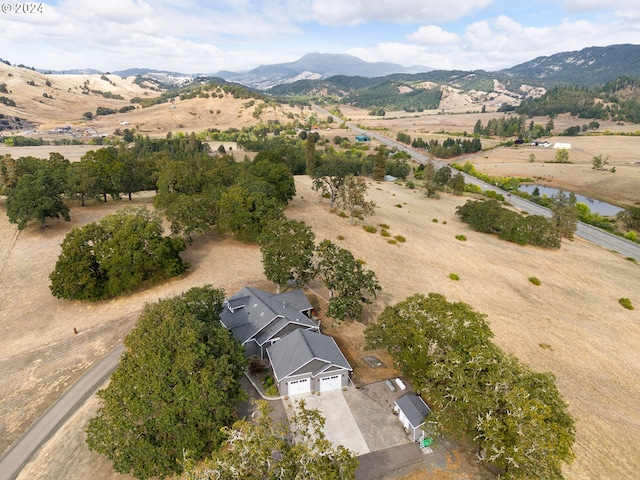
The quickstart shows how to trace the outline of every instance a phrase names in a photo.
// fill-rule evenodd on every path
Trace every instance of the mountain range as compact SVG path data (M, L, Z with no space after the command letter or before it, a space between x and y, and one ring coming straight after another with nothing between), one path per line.
M138 76L161 88L175 88L191 84L200 79L216 77L262 91L272 90L284 95L292 90L298 93L316 88L322 82L333 77L354 77L356 83L374 84L387 79L412 79L442 83L455 80L462 84L455 86L474 88L480 82L489 83L496 79L503 83L524 84L548 87L560 84L570 84L590 86L601 85L620 76L640 77L640 45L622 44L602 47L590 47L580 50L539 57L513 67L493 72L479 71L444 71L425 66L405 67L401 65L387 62L367 62L351 55L342 54L310 53L293 62L263 65L246 72L219 71L214 73L190 74L141 68L134 68L111 72L122 77ZM104 73L90 69L67 70L63 73Z
M398 73L414 74L430 71L434 68L423 66L405 67L397 64L385 62L366 62L352 55L342 54L310 53L293 62L269 65L262 65L245 73L239 73L223 71L215 75L229 81L249 86L261 90L266 90L276 85L291 83L300 80L316 80L323 79L338 75L367 77L368 78L385 76Z

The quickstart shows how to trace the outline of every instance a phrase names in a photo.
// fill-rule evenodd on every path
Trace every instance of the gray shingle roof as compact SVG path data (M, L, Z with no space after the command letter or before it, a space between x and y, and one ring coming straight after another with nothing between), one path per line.
M408 393L397 399L395 403L404 414L414 428L415 428L424 423L425 418L431 411L422 398L414 393Z
M274 320L282 319L300 324L304 328L313 328L318 326L302 312L311 310L312 306L302 291L298 290L277 294L267 292L249 287L245 287L228 300L220 316L220 320L226 328L230 329L236 339L243 343L261 334L260 345L270 338L269 334L262 335ZM273 328L273 335L283 327Z
M320 367L311 372L314 377L333 365L352 371L351 367L333 339L328 336L309 330L298 329L290 333L267 349L267 353L277 380L280 381L315 360L319 360L322 362Z

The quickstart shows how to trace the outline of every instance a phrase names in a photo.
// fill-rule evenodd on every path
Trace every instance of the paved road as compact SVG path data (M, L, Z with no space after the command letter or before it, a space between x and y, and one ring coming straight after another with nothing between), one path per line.
M640 261L640 245L578 221L576 236L620 254L628 258L633 258ZM492 190L503 195L515 207L530 214L536 214L551 218L552 214L549 209L500 189L493 185L465 173L461 172L466 183L477 185L484 191ZM406 145L374 132L370 132L350 123L346 123L347 127L358 133L362 133L383 143L390 147L406 152L415 160L420 163L424 164L431 158ZM323 108L314 105L315 109L324 115L331 116L330 112ZM432 159L430 160L438 167L448 165L443 162Z
M125 348L121 345L105 356L79 379L75 384L71 386L57 402L51 406L35 424L18 440L12 446L0 459L0 480L12 480L16 478L22 469L37 451L64 423L107 379L115 369Z

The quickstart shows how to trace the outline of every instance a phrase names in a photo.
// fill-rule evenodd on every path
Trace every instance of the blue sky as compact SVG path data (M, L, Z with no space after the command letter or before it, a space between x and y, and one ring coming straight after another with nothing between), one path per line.
M636 0L544 0L529 1L505 0L100 0L50 0L42 3L41 13L16 12L16 3L3 3L0 18L0 57L12 63L54 70L93 68L103 71L114 71L135 67L143 67L187 73L214 73L220 70L244 71L260 65L293 61L310 52L351 54L367 61L381 61L443 69L482 69L490 71L510 67L542 55L621 43L640 44L640 3Z

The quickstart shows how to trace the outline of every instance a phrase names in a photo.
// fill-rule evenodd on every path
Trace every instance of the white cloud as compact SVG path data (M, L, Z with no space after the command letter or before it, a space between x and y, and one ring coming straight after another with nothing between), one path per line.
M564 0L562 4L563 10L570 12L580 12L600 10L607 10L613 8L637 8L638 5L637 0L617 0L613 2L609 0Z
M425 26L421 26L417 31L407 35L407 42L425 45L440 45L455 44L459 42L460 38L457 34L445 31L441 27L434 25L429 25Z
M320 23L333 26L356 25L375 20L388 22L411 23L437 23L454 21L479 10L491 4L494 0L450 0L446 2L417 0L354 0L314 0L312 7L313 17Z
M459 36L458 41L437 43L428 40L440 33L439 27L430 26L421 28L407 37L407 41L415 43L382 43L366 48L351 49L350 53L369 61L379 60L399 63L406 66L416 64L442 69L457 69L470 70L481 69L490 71L508 68L540 56L550 55L563 51L579 50L593 45L609 45L619 43L640 43L640 28L634 35L627 29L622 29L616 24L597 24L583 20L575 21L566 21L545 27L527 27L504 14L492 19L474 22L468 25L463 35Z

